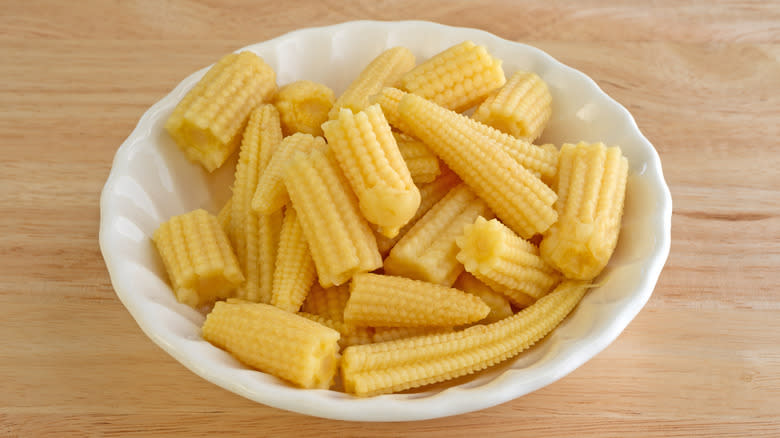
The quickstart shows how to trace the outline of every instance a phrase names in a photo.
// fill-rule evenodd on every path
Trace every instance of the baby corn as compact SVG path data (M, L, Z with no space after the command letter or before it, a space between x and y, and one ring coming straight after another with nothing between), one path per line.
M306 80L302 80L291 83L280 88L272 101L280 113L283 131L286 137L298 132L319 136L323 136L321 124L328 120L328 113L334 104L334 92L325 85Z
M493 323L513 315L513 312L509 300L503 295L495 291L469 273L464 271L456 281L453 287L463 291L477 296L491 308L490 313L483 320L477 321L485 324Z
M284 211L284 219L280 235L279 246L273 278L273 286L270 304L290 312L297 312L300 308L315 279L315 269L311 254L294 208L290 207Z
M349 285L345 284L328 288L324 288L315 282L309 292L302 306L301 311L320 316L338 322L343 322L344 309L349 297Z
M395 139L402 157L407 166L412 179L416 185L433 182L441 173L440 163L438 157L432 152L420 141L403 134L393 133Z

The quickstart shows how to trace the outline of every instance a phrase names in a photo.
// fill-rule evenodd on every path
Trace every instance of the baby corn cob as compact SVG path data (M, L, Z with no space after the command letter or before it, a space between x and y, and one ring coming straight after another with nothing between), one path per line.
M374 342L374 329L370 327L361 327L347 324L342 321L336 321L323 316L299 311L298 315L302 316L339 332L341 336L339 340L339 344L342 349L352 345L361 345Z
M203 338L215 345L226 350L242 362L259 370L289 381L298 386L305 388L328 388L333 381L339 362L339 332L305 318L263 303L239 304L230 304L218 301L211 312L207 316L202 328Z
M493 323L513 315L513 312L509 301L505 296L495 291L469 273L464 271L456 281L453 287L476 296L483 300L491 309L487 317L478 322L486 324Z
M401 76L413 68L415 64L415 57L409 49L402 47L394 47L383 52L367 65L357 78L353 81L344 93L337 99L328 116L332 119L339 117L340 108L346 108L354 112L358 112L370 105L369 97L377 93L385 86L394 86Z
M465 269L494 290L505 295L514 304L521 307L527 306L543 296L560 281L560 275L550 266L540 258L538 248L529 242L525 241L496 219L489 221L480 216L474 223L465 227L461 236L455 240L460 250L457 255L457 260L464 264Z
M477 321L488 315L490 308L477 297L458 290L430 283L399 277L366 273L362 273L354 276L350 285L350 296L344 312L345 323L361 326L386 327L447 326L452 326Z
M219 211L217 215L218 222L226 234L230 235L231 220L232 204L232 198L230 198L223 206Z
M247 237L247 265L246 280L235 292L238 297L254 302L269 303L272 295L273 276L283 216L281 211L277 211L269 215L251 214ZM250 224L256 221L256 225Z
M429 183L435 180L441 173L440 165L438 157L432 152L420 141L403 134L393 133L395 139L402 157L407 166L412 179L415 184L420 184Z
M552 292L529 307L512 316L488 325L479 324L454 333L420 336L396 341L348 347L344 352L341 364L341 375L346 391L361 396L367 396L400 391L446 380L476 372L515 356L530 347L549 333L564 319L577 304L585 293L588 285L582 282L564 281Z
M389 87L384 87L378 94L371 96L370 101L371 104L379 104L389 124L393 127L403 132L409 132L409 128L402 122L397 108L401 98L407 93L397 88Z
M510 227L524 238L529 238L546 230L558 217L553 205L557 197L555 192L513 159L494 142L469 128L466 117L445 109L414 94L406 94L399 103L399 110L403 121L412 128L411 134L420 139L450 167Z
M551 108L552 98L546 83L535 73L519 71L512 75L504 86L490 95L475 111L473 118L513 136L524 138L530 142L534 141L539 137L551 115Z
M403 90L416 94L454 111L461 112L475 105L487 97L490 92L504 85L506 81L502 66L502 61L490 55L484 46L478 46L469 40L449 48L416 67L401 77L400 86Z
M229 297L233 291L244 279L226 234L215 217L204 210L200 209L182 215L176 216L159 226L153 235L153 239L167 271L173 291L178 301L194 307L210 303L217 299Z
M374 330L373 338L372 342L375 343L393 341L423 335L438 334L449 333L453 331L453 327L376 327Z
M379 231L387 237L394 237L398 232L414 215L420 203L420 193L413 181L388 124L378 105L372 105L355 114L346 109L342 109L337 119L324 123L322 127L332 151L359 200L360 210L368 221L379 226Z
M382 266L382 261L371 229L360 214L357 202L329 149L317 149L310 150L308 154L298 152L290 161L284 175L284 181L288 191L314 260L320 284L325 287L346 283L355 273L372 271Z
M273 101L280 114L284 135L288 136L298 132L309 134L316 136L323 136L321 124L328 120L328 113L334 104L334 92L325 85L306 80L302 80L291 83L280 88Z
M421 196L421 201L416 213L412 218L399 232L394 238L388 238L377 232L375 234L379 250L383 257L387 255L392 248L414 225L423 216L453 188L462 182L457 175L445 166L442 166L442 174L434 181L427 184L422 184L419 188Z
M284 170L288 162L297 151L306 151L318 147L324 147L325 143L322 137L315 137L309 134L298 133L283 139L278 146L258 183L252 202L252 209L261 214L270 214L280 209L290 200L283 181Z
M300 308L315 279L315 272L314 263L294 208L285 208L284 221L281 229L279 246L273 278L273 286L271 304L289 312L297 312Z
M392 249L384 264L384 273L427 281L450 287L464 268L456 257L458 250L456 239L463 233L464 227L472 223L477 217L492 215L485 202L478 198L466 185L461 183L429 210L404 236Z
M238 147L244 127L251 111L259 104L268 99L276 90L275 73L260 57L251 52L246 51L238 54L229 54L216 63L186 96L179 103L166 123L166 129L190 160L198 162L210 172L221 166L232 152Z
M540 247L542 257L569 278L585 280L595 278L607 264L617 244L624 203L628 164L619 147L605 147L602 143L590 144L582 142L576 145L566 144L561 147L560 169L556 186L559 194L556 206L560 220L546 232Z
M321 316L327 319L339 322L343 322L344 309L349 297L349 285L345 284L328 288L324 288L315 282L308 294L300 311Z

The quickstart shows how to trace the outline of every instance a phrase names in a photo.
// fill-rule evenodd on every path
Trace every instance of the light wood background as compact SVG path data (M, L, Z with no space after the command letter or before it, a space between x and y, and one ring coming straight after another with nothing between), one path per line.
M567 437L780 436L780 9L780 3L769 1L634 2L500 1L376 1L347 7L337 0L296 2L283 7L273 1L3 1L0 7L0 436L192 436L218 433L233 436L407 436L427 434L434 437L523 436ZM523 398L476 413L418 423L368 424L330 421L288 413L245 400L195 376L147 339L115 296L98 248L98 200L115 152L147 108L171 90L184 77L233 49L296 29L365 18L390 20L414 18L485 29L505 38L534 45L587 74L633 113L641 129L658 149L674 199L672 254L649 303L616 342L594 359L560 381Z

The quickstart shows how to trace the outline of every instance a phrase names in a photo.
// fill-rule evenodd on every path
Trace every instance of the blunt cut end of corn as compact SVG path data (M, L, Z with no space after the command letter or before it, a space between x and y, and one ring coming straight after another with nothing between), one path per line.
M163 261L175 295L179 302L195 307L207 304L219 299L231 296L234 290L244 279L226 234L215 217L204 210L200 209L182 215L176 216L159 226L153 236L153 240Z
M166 129L190 160L200 163L205 169L211 172L220 167L239 145L243 131L251 111L259 104L269 99L276 89L275 72L258 56L251 52L245 51L240 53L227 55L218 61L179 103L166 123Z
M561 149L557 186L559 197L556 206L560 219L545 235L540 245L542 257L569 278L585 280L595 278L606 266L617 244L623 210L628 169L628 164L619 147L606 147L603 143L589 144L582 142L576 145L564 144Z
M245 364L283 379L303 388L315 388L326 389L331 386L339 364L339 332L311 320L266 304L258 303L232 303L218 302L207 316L201 331L204 339L225 350Z
M334 103L334 93L330 88L322 84L306 80L301 80L286 85L280 88L272 101L280 113L283 131L286 137L298 132L317 136L323 136L321 124L328 120L328 114Z

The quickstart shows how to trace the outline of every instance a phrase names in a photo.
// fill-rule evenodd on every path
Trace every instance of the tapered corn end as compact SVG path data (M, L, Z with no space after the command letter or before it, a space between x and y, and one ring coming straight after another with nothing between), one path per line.
M400 81L400 88L428 99L446 108L461 112L477 104L487 97L490 92L504 85L506 81L502 66L502 61L490 55L484 46L478 46L469 40L449 48L426 61L404 75Z
M218 301L202 326L202 335L204 339L225 350L247 365L286 380L302 388L328 388L332 383L339 365L339 332L305 318L269 305L259 303L243 304L231 304Z
M329 117L333 119L338 118L340 109L345 108L353 112L359 112L371 104L370 98L386 86L394 86L401 76L410 70L415 66L415 57L409 49L402 47L394 47L383 52L370 62L337 100L330 111Z
M173 291L180 302L196 307L210 303L218 299L231 296L232 292L244 279L226 234L215 217L204 210L199 209L182 215L176 216L159 226L153 235L153 239L167 271Z
M500 89L491 94L477 109L474 114L474 119L494 127L512 136L524 138L531 142L539 137L551 115L552 98L547 85L536 73L518 71L510 77L506 84Z
M618 147L607 147L600 143L592 144L582 142L576 145L568 144L562 145L557 183L559 198L556 204L560 220L546 232L540 246L542 257L569 278L584 280L595 278L606 266L617 244L623 210L628 169L628 163Z
M433 182L441 173L440 163L438 157L420 141L404 134L392 133L395 139L402 157L411 175L413 181L416 185Z
M398 105L401 99L406 93L406 92L397 88L389 87L385 87L380 92L370 97L370 104L379 104L389 124L393 127L403 132L408 132L409 128L402 122L398 110Z
M284 220L281 231L273 279L273 286L271 300L271 304L289 312L297 312L303 303L315 279L315 268L308 245L299 222L294 208L286 208L284 215Z
M458 278L453 286L455 288L474 295L478 297L490 307L490 312L483 320L477 321L486 324L493 323L513 315L513 311L509 300L502 294L495 291L468 272L463 272Z
M478 298L458 290L430 283L398 277L365 273L356 275L350 285L350 296L345 309L344 318L346 323L362 326L386 327L421 326L452 326L477 321L488 315L490 308Z
M420 203L420 193L413 181L409 171L390 128L379 106L372 105L357 113L342 108L337 119L325 123L322 127L332 151L358 199L360 209L366 220L377 225L381 233L388 237L394 237L398 232L414 215Z
M301 311L320 316L338 322L343 322L344 309L349 298L349 285L345 284L338 286L328 288L324 288L315 282L308 294L302 306Z
M280 114L284 135L288 136L298 132L309 134L316 136L323 136L321 124L328 120L328 114L334 103L334 92L325 85L306 80L300 80L281 87L275 96L273 102Z
M190 160L197 162L210 172L221 166L239 145L244 127L252 109L272 95L276 91L275 73L260 57L251 52L246 51L238 54L229 54L216 63L185 97L179 103L166 123L165 128Z

